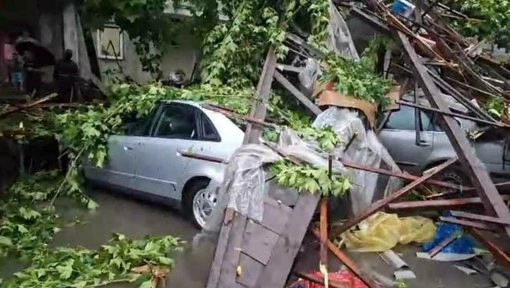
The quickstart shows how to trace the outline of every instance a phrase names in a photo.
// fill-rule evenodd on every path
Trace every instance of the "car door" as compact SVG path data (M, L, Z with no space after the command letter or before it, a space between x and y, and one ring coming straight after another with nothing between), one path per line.
M135 179L135 153L139 146L140 137L148 136L150 126L152 118L152 114L142 119L138 119L133 122L129 122L126 126L128 127L126 135L113 135L108 138L108 155L103 167L98 167L94 166L90 163L86 165L85 172L87 178L102 183L116 186L120 188L134 189Z
M115 135L108 138L108 157L103 167L97 167L92 164L88 165L85 172L88 179L106 184L117 186L121 188L128 188L133 185L135 174L135 166L134 149L137 145L137 137Z
M379 134L379 139L386 148L395 161L402 169L418 173L423 170L432 151L434 140L434 134L429 115L423 112L419 112L420 118L419 127L420 125L419 141L417 141L415 108L407 106L401 105L399 110L391 112L389 117Z
M180 156L179 151L193 150L200 145L198 138L198 133L197 108L187 104L181 103L171 103L162 105L152 128L151 137L141 139L140 143L135 156L136 162L136 184L137 190L143 191L158 196L169 198L178 198L181 196L177 192L177 184L191 159Z

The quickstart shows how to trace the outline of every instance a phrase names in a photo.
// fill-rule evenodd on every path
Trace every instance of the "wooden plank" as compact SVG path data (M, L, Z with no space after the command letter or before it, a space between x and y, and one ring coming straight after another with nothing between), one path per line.
M443 163L438 166L434 167L430 173L423 176L400 189L389 196L374 203L361 214L355 217L348 219L345 223L338 227L332 229L331 236L331 240L350 229L359 223L383 208L388 204L405 195L411 191L416 187L437 174L451 165L458 160L455 158Z
M250 220L249 219L244 234L244 240L242 244L242 251L259 262L265 265L268 261L270 257L272 249L276 243L278 239L279 235Z
M328 197L323 197L320 202L320 267L324 267L327 272L328 256L328 250L327 246L328 234L328 226L327 228L328 221L327 219ZM328 277L326 273L326 277ZM326 279L325 280L327 283Z
M460 211L451 211L452 216L469 219L498 224L506 225L510 225L510 219L502 219L494 217L483 215L476 214Z
M380 168L373 167L369 166L365 166L353 162L349 162L341 159L339 159L345 167L360 170L376 173L384 175L396 177L412 181L414 181L420 178L420 176L418 176L404 172L396 172ZM428 184L463 191L467 191L472 188L451 183L432 179L429 179L424 183ZM510 187L510 184L507 185Z
M318 107L307 97L302 93L289 81L280 73L277 71L275 71L274 76L277 81L293 95L294 95L299 102L304 105L305 108L310 112L315 115L319 115L323 111Z
M223 260L220 264L221 265L221 269L218 288L221 287L234 287L236 280L236 272L239 261L244 234L243 232L245 228L247 221L247 217L241 214L236 214L232 222L232 226L228 240L227 248L225 252Z
M453 224L457 224L462 226L480 229L482 230L495 231L494 227L480 222L477 222L459 219L452 217L445 217L441 216L439 219L440 221Z
M215 288L219 287L219 283L222 264L227 246L228 242L228 238L232 227L232 223L227 223L229 224L223 226L220 230L220 233L215 251L214 257L209 274L207 285L206 288Z
M510 219L510 212L499 194L482 162L477 157L473 148L467 139L465 133L454 119L438 114L441 121L442 126L459 158L463 168L471 178L478 194L481 199L487 213L498 218ZM439 90L436 86L431 77L421 62L406 36L399 31L398 37L410 59L414 73L420 85L431 104L442 111L449 112L448 106L442 98ZM506 235L510 237L510 226L505 227Z
M506 127L508 128L510 126L497 122L495 122L473 117L463 114L451 112L441 111L442 110L436 108L428 107L422 105L418 105L407 101L403 101L399 100L395 102L397 103L406 106L417 108L417 110L428 111L436 113L439 113L447 116L465 119L473 121L479 123L496 126L497 127Z
M275 71L276 62L277 58L272 45L268 51L260 79L258 83L256 94L257 98L252 109L250 116L255 119L264 120L266 116L267 108L267 103L270 96L272 82ZM249 123L247 126L245 134L244 144L253 143L258 143L262 132L262 130L260 126Z
M261 288L280 287L284 287L288 276L291 270L295 258L301 246L301 244L320 198L320 193L312 194L308 192L301 192L299 199L290 216L287 224L283 232L278 239L267 265L263 271L256 286Z
M510 256L504 251L491 241L486 238L481 232L476 229L471 228L467 228L467 231L474 237L484 246L489 250L497 261L499 263L507 267L508 268L510 268Z
M241 274L237 278L237 283L247 287L254 287L256 284L259 276L264 269L264 265L256 260L245 254L241 253L239 260L239 267L241 267Z
M450 244L460 237L463 234L459 234L453 233L455 234L452 234L448 237L444 239L437 245L431 249L428 253L431 258L432 258L440 252Z
M287 206L282 204L278 204L278 202L272 199L268 198L265 203L264 207L264 211L263 220L261 224L264 227L276 233L276 234L280 234L283 230L289 218L289 216L292 210L291 208Z
M472 197L470 198L448 199L431 200L417 201L407 201L391 203L387 207L393 210L406 209L422 209L426 208L437 209L443 208L448 209L473 204L482 204L480 197ZM510 201L510 195L503 195L502 198L506 201Z
M346 255L332 242L328 239L327 244L329 249L353 274L366 284L369 288L375 288L379 286L364 274L361 269ZM320 232L316 229L311 230L317 238L320 239Z

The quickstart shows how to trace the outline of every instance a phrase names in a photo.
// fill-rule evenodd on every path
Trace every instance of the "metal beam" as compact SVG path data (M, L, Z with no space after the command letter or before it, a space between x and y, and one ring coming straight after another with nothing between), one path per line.
M477 157L473 148L467 139L465 133L453 118L438 114L441 124L458 156L463 168L472 179L473 184L484 205L486 212L499 218L506 219L510 219L510 212L490 178L486 169ZM406 36L402 33L398 31L398 37L410 59L412 69L425 94L432 105L444 112L450 112L448 106L442 98L440 91L437 87L416 53L416 52ZM510 238L510 227L506 226L505 231Z

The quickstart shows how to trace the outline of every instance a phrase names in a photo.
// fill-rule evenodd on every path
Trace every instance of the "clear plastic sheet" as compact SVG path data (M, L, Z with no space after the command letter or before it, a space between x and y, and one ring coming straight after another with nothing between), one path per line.
M330 126L339 136L341 143L338 147L333 150L332 154L346 161L370 167L379 167L383 161L392 171L401 171L385 148L380 142L374 132L366 129L361 118L360 113L354 110L331 107L319 115L312 125L318 128ZM379 175L374 173L355 169L347 169L351 182L353 185L349 194L352 214L357 215L364 211L379 196L387 196L398 189L402 184L401 180L395 177L390 177L384 191L384 195L376 195L378 185ZM344 147L350 142L349 148Z
M354 185L350 192L352 211L355 215L360 213L372 203L377 186L378 175L360 170L346 169L342 163L336 159L341 158L348 161L372 167L379 167L382 160L395 171L399 171L397 166L372 131L366 130L358 112L352 110L335 107L331 107L319 115L312 125L317 128L330 127L339 135L340 144L329 153L323 152L315 141L303 141L294 130L285 127L281 130L279 140L276 146L279 152L289 158L308 163L317 167L328 167L327 155L331 154L335 156L332 165L333 171L345 175L350 178ZM262 221L264 200L268 193L267 173L264 169L265 164L271 163L282 159L282 157L270 147L262 144L251 144L240 147L228 160L221 188L208 187L207 189L217 189L219 201L202 231L194 240L198 242L201 236L216 236L220 230L225 208L231 208L255 221ZM297 197L297 191L290 189L279 189L277 193L279 198L286 198L293 202ZM385 195L395 191L401 184L399 180L391 178L386 188ZM352 143L346 148L346 143Z
M346 58L354 60L359 60L359 56L357 52L351 37L350 32L346 23L342 16L335 6L332 0L329 0L329 9L330 19L328 27L329 38L326 44L328 49Z
M316 82L318 78L321 74L322 73L316 60L312 58L308 58L305 62L305 66L303 70L299 73L298 78L301 84L305 89L309 91L313 91Z
M236 150L227 161L227 165L225 171L223 181L219 189L210 186L206 189L217 189L218 196L218 200L217 204L202 230L203 234L213 235L219 232L225 208L230 208L257 221L262 221L263 213L264 198L266 194L266 173L263 168L264 164L273 162L283 159L276 152L267 146L255 144L249 144L243 146Z

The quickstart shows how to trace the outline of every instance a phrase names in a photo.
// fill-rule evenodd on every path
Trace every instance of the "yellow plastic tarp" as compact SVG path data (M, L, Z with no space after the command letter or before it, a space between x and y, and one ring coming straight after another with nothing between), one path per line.
M434 222L430 219L418 216L400 218L395 214L389 214L382 212L378 212L360 223L359 230L351 230L341 235L343 242L349 250L360 252L383 252L391 249L398 244L407 244L412 242L423 243L430 241L434 236L436 228Z

